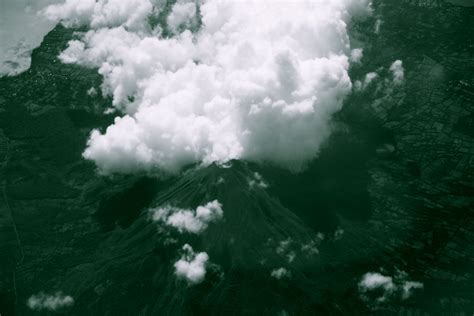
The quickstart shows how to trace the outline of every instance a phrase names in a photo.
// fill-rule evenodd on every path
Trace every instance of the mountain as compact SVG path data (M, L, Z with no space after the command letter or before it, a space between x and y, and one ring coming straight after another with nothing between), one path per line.
M129 314L140 310L142 314L208 313L239 313L244 310L277 313L282 311L307 313L321 303L321 286L325 281L314 277L323 271L321 256L316 253L321 238L290 211L284 207L263 188L256 186L249 188L249 183L255 174L243 163L236 161L228 168L212 165L204 168L190 169L182 176L157 185L157 193L146 208L133 221L109 231L106 239L99 243L93 264L85 270L75 268L69 274L69 283L74 284L74 297L88 302L88 313L100 315L107 312ZM170 205L186 209L193 209L212 200L217 200L222 204L223 218L213 223L200 234L180 232L174 228L152 221L148 208ZM190 286L186 281L176 279L173 265L179 258L183 244L190 244L196 252L206 251L210 262L204 283ZM290 277L279 280L271 276L272 271L282 267L286 268ZM78 305L72 310L78 313L85 307ZM82 280L83 286L79 287L71 280Z

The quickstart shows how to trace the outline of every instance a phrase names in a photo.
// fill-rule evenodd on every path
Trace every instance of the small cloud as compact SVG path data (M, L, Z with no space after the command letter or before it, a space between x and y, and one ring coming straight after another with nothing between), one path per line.
M152 214L152 219L155 221L159 221L176 228L180 232L187 232L196 234L200 233L206 229L210 223L215 222L223 217L222 203L221 205L217 199L202 206L198 206L195 210L189 209L183 209L171 206L167 206L151 210Z
M301 246L301 251L307 256L319 255L319 251L318 247L326 237L325 236L322 232L318 232L316 236L315 240L312 240L308 243Z
M152 13L153 7L151 1L136 0L120 1L69 0L63 3L50 5L39 13L53 21L60 22L68 27L74 27L88 25L93 29L97 29L109 27L125 26L127 29L137 31L146 29L147 23L147 17Z
M293 242L291 238L288 238L288 239L281 241L276 249L277 254L278 254L285 257L289 263L293 262L296 257L296 252L290 249L290 244Z
M354 84L355 89L359 91L361 90L365 90L378 76L378 74L374 72L370 72L366 74L363 81L359 80L357 80Z
M377 19L374 26L374 32L375 34L379 34L380 33L380 29L383 23L384 22L380 19Z
M53 295L48 295L42 292L36 295L32 295L27 301L27 305L30 309L39 311L44 310L55 311L67 307L74 305L74 300L71 296L67 295L63 295L62 292L58 292Z
M403 285L402 299L407 299L412 296L413 292L413 290L418 289L423 289L424 285L422 283L418 282L410 281L406 281Z
M288 262L289 263L293 262L296 257L296 253L293 251L289 251L291 252L287 253L286 257Z
M266 183L262 176L257 172L254 172L253 177L247 180L250 188L258 187L260 188L264 188L264 189L268 187L268 183Z
M179 0L173 5L172 10L167 19L167 23L169 28L171 29L173 33L178 33L180 28L190 28L195 20L196 8L196 3L193 1Z
M396 149L394 145L392 144L384 144L382 145L376 149L376 153L381 156L388 156L395 152Z
M389 69L392 73L393 76L393 80L394 84L398 85L403 83L404 77L404 71L403 64L401 60L395 60L397 61L393 62Z
M394 291L396 287L393 281L392 277L383 275L379 273L374 272L370 272L365 274L359 284L359 290L364 293L379 289L384 289L383 296L378 299L385 300L385 295L389 294Z
M335 241L342 239L342 238L344 234L344 229L340 227L338 227L335 232L334 235L334 240L337 240Z
M276 250L277 253L281 255L285 254L287 251L291 242L292 242L292 239L290 237L286 239L282 241L281 240Z
M316 255L319 254L319 250L318 250L316 242L312 241L310 243L302 245L301 250L308 256Z
M91 97L97 96L97 90L93 87L91 87L91 88L87 90L87 95Z
M273 269L271 272L271 276L279 280L284 278L288 278L291 277L291 272L286 269L287 268L281 267L277 269Z
M209 255L205 252L201 252L196 254L193 249L189 244L185 244L182 248L184 252L180 260L179 260L174 264L175 270L175 274L180 278L186 279L189 284L196 284L200 283L205 279L206 271L206 265L209 259Z
M378 77L377 73L373 72L370 72L366 74L364 81L364 87L366 87L374 80Z
M398 299L405 300L411 297L415 289L423 289L423 283L407 280L408 274L403 271L397 271L394 277L390 276L387 276L377 272L369 272L363 275L358 285L359 291L362 299L368 303L375 303L375 306L391 299Z
M360 63L363 56L363 49L361 48L356 48L351 50L350 60L354 63Z

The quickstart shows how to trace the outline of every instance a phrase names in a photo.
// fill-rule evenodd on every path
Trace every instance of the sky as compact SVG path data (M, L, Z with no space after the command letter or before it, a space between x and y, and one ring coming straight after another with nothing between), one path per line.
M36 13L50 4L62 2L59 0L0 0L0 75L16 71L14 66L4 63L13 60L19 63L19 69L16 69L18 72L28 69L30 62L30 54L27 52L41 43L43 36L47 34L54 26L56 22L48 20Z

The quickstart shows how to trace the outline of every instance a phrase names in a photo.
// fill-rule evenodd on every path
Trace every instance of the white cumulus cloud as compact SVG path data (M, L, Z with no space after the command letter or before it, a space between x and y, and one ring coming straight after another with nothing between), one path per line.
M393 76L393 80L394 84L399 84L403 83L404 77L404 71L403 64L401 60L397 60L393 62L390 67L390 71L391 71Z
M176 275L180 278L186 279L189 284L197 284L201 282L205 279L206 271L206 264L209 260L209 256L205 252L201 252L196 254L193 249L189 244L185 244L182 248L184 252L180 260L179 260L174 264L175 270Z
M275 278L281 280L279 279L287 278L291 277L291 272L286 269L287 268L281 267L280 268L272 270L270 275Z
M403 271L397 271L394 277L390 276L387 276L377 272L369 272L363 275L358 285L359 291L363 300L369 303L379 304L385 302L390 299L397 298L405 300L412 296L414 290L419 289L423 289L423 283L408 280L408 274ZM371 294L375 293L375 297Z
M178 0L173 6L170 14L167 19L167 25L173 32L177 33L180 27L187 28L191 27L193 22L195 21L195 17L197 4L195 1Z
M30 309L39 311L44 310L54 311L63 308L71 306L74 304L74 299L68 295L64 295L60 292L58 292L53 295L48 295L42 292L32 296L28 299L27 304Z
M258 187L263 189L268 188L268 183L263 179L262 175L257 172L253 172L253 177L248 179L248 183L250 188Z
M374 80L378 78L378 74L374 72L370 72L366 74L363 81L357 80L354 84L355 89L360 91L366 89Z
M68 0L65 4L52 6L44 11L47 16L71 26L84 25L92 28L79 39L71 41L68 48L60 55L61 61L97 68L104 79L102 90L113 97L113 106L123 113L104 133L94 130L91 135L83 157L93 160L102 173L160 170L174 174L186 165L196 163L226 162L232 159L242 159L259 162L265 161L297 171L318 154L320 146L329 137L331 116L341 108L345 97L350 93L352 87L348 72L351 50L347 27L352 16L361 16L370 13L369 0L306 0L284 1L257 0L241 1L206 0L199 4L193 1L177 1L167 18L168 27L176 33L171 37L161 37L159 27L154 29L147 23L147 17L160 10L159 1L143 0ZM182 28L190 27L197 11L195 5L199 5L202 25L196 34Z
M393 282L393 278L389 276L385 276L379 273L370 272L365 274L364 275L359 284L359 288L362 292L366 292L382 288L386 294L393 292L397 288Z
M293 241L290 237L286 239L281 241L280 241L276 249L277 254L286 258L288 262L289 263L293 262L296 257L296 253L292 248Z
M402 299L407 299L412 296L414 290L419 289L423 289L424 285L422 283L413 281L407 281L403 283L402 288Z
M350 60L355 63L360 63L363 56L363 49L361 48L356 48L351 51Z
M147 0L77 0L67 0L63 3L49 6L42 11L42 14L51 20L59 22L61 20L65 26L74 27L86 25L96 29L107 27L123 26L131 30L143 30L148 28L146 19L152 11L153 5L151 1Z
M153 220L162 222L177 229L181 232L188 232L197 234L205 230L211 222L217 221L223 217L222 205L216 200L214 200L202 206L198 206L195 210L189 209L183 209L170 206L167 206L151 210Z

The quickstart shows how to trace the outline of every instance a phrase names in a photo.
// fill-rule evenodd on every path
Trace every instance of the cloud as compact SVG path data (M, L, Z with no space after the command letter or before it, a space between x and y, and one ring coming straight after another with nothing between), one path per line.
M289 236L287 239L280 241L276 249L277 254L286 258L288 263L292 263L296 257L296 252L290 248L293 243L293 241Z
M374 32L375 34L379 34L380 33L380 29L383 23L383 21L379 18L378 18L375 23L374 28Z
M307 256L311 256L319 254L318 243L314 241L311 241L310 243L302 245L301 247L301 251Z
M393 278L389 276L385 276L379 273L370 272L365 274L359 284L359 288L361 292L367 292L382 288L384 292L383 298L384 296L391 293L397 288L393 282Z
M366 74L363 80L356 80L354 83L354 89L359 92L363 91L369 87L373 85L374 82L378 81L374 92L377 94L381 94L385 97L391 97L389 96L395 92L404 82L404 73L403 62L400 60L395 60L390 66L387 71L382 67L378 68L375 72L370 72ZM377 80L384 77L386 78L383 80Z
M350 57L350 60L355 63L360 63L363 56L363 49L361 48L355 48L357 49L352 49Z
M354 84L354 88L359 91L361 90L365 90L374 80L378 78L378 74L374 72L370 72L366 74L363 81L357 80Z
M368 303L375 303L375 307L378 304L383 303L391 299L397 298L403 300L410 298L415 289L423 289L423 283L408 280L408 274L403 271L397 271L394 277L390 276L387 276L377 272L369 272L363 275L358 285L359 290L362 299Z
M193 1L179 0L173 5L172 10L167 19L167 24L171 31L178 34L179 28L184 28L182 29L193 27L195 22L195 18L196 12L197 2Z
M197 253L199 254L194 253L193 248L189 244L185 244L182 249L183 249L184 253L181 258L174 264L175 270L175 274L180 278L187 280L189 284L196 284L201 283L205 279L206 271L205 266L209 259L207 253L203 252Z
M345 232L343 228L342 227L338 227L334 233L334 240L337 241L343 238L343 236Z
M424 285L422 283L418 282L411 281L407 281L403 283L402 288L402 299L407 299L412 296L413 292L413 290L418 289L423 289Z
M291 277L291 272L286 269L287 268L280 267L280 268L272 270L271 272L271 276L275 278L281 280L279 279L287 278Z
M55 293L54 295L47 295L42 292L32 296L28 299L27 304L30 309L39 311L44 310L54 311L60 309L74 305L74 299L68 295L64 295L60 292Z
M345 97L350 93L352 87L348 72L351 50L347 26L352 17L370 14L369 0L303 0L278 2L267 0L233 1L206 0L199 7L201 25L198 32L193 33L180 27L189 27L197 11L194 2L180 1L174 5L166 20L169 28L176 33L171 37L161 37L160 26L153 28L147 23L147 17L158 14L163 6L144 0L117 1L69 0L64 4L50 7L44 11L46 15L67 25L88 25L91 29L79 39L71 41L68 48L60 54L61 61L97 68L104 79L102 90L113 98L113 106L122 113L104 133L94 130L91 135L83 157L94 161L102 173L160 170L170 173L179 172L185 165L197 163L225 162L235 158L259 162L267 161L294 171L300 171L307 162L317 156L321 145L329 137L331 116L341 108Z
M247 180L250 188L258 187L263 189L268 188L268 184L264 179L261 174L257 173L259 172L254 172L252 178L250 178Z
M403 65L401 60L397 60L393 62L389 69L392 73L393 76L393 80L394 84L398 85L404 82L404 70Z
M319 254L319 250L318 248L321 244L325 237L323 233L318 232L313 238L304 243L297 242L290 237L282 240L276 241L272 239L268 239L267 243L272 247L274 247L276 253L289 264L293 263L296 258L307 258L312 257Z
M42 14L49 19L57 22L61 21L64 25L69 27L88 26L94 29L98 29L108 27L123 26L130 30L144 30L149 29L147 18L153 10L153 4L148 0L103 0L99 1L93 0L66 0L65 3L57 4L49 6L42 11Z
M151 210L152 214L152 219L155 221L159 221L176 228L180 232L187 232L196 234L200 233L206 229L210 223L217 221L223 217L222 205L216 199L202 206L198 206L195 210L178 208L170 206L167 206Z

